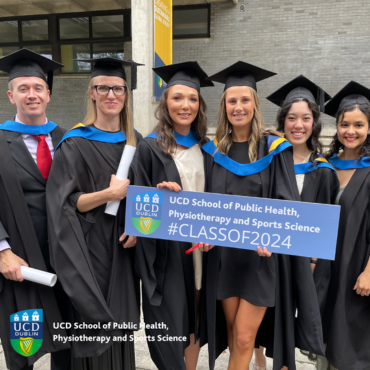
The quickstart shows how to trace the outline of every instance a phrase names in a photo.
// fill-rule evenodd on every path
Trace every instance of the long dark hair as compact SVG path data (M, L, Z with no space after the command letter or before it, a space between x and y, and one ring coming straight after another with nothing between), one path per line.
M285 101L282 105L278 113L276 123L277 121L277 131L284 133L284 127L285 119L289 111L294 103L303 101L307 103L309 108L312 112L313 118L312 134L311 135L306 142L307 147L312 152L309 159L310 162L314 163L314 161L322 151L322 145L319 139L320 134L322 130L323 126L322 122L320 118L320 111L319 107L316 103L309 99L305 98L296 98L291 100Z
M354 109L358 109L366 116L368 123L369 128L370 126L370 104L359 104L354 102L353 104L350 104L338 110L336 114L336 127L342 121L346 112L350 112L356 110ZM337 133L333 137L333 139L330 145L329 150L324 157L328 158L332 157L334 154L338 154L340 150L344 149L344 145L339 141ZM360 159L366 156L370 156L370 136L368 133L366 140L363 142L359 158Z
M176 142L174 137L174 133L172 120L168 111L167 102L169 87L163 92L160 103L155 112L155 116L158 121L158 123L152 132L157 132L158 138L157 143L164 153L169 155L173 154L176 148ZM207 107L205 102L199 92L199 108L197 116L191 125L191 129L195 131L200 140L199 143L200 146L207 141L206 137L207 129L207 118L206 113Z

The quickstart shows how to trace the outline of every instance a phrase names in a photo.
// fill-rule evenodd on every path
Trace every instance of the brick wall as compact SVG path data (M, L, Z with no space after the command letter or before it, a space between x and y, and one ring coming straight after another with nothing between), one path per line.
M321 86L332 96L352 79L370 87L370 2L366 0L313 0L309 1L295 0L239 0L239 4L235 6L232 2L211 4L211 40L174 41L174 62L196 59L208 74L212 74L239 60L245 61L278 73L278 75L258 84L258 92L261 99L265 122L270 125L275 122L277 107L263 98L298 75L303 74ZM208 105L210 123L214 122L223 87L218 83L216 88L203 88L202 93ZM332 133L334 121L331 117L323 115L326 131ZM240 5L245 5L245 12L240 12Z
M302 74L322 86L332 96L343 86L352 79L370 87L370 2L366 0L313 0L309 1L297 0L239 0L239 5L234 5L231 1L211 4L211 39L175 40L173 47L173 63L196 59L209 75L241 59L279 74L258 84L258 91L261 99L265 122L273 125L278 108L263 98L291 79ZM85 77L61 76L55 78L54 93L47 112L49 118L68 128L80 121L84 116L84 98L89 79ZM214 123L223 86L218 83L215 88L203 88L202 94L207 102L210 126ZM2 121L13 116L16 109L11 106L5 93L7 81L0 77L0 117ZM324 115L327 132L332 133L334 120ZM125 58L131 58L131 43L125 43ZM240 5L245 5L245 12L240 11Z

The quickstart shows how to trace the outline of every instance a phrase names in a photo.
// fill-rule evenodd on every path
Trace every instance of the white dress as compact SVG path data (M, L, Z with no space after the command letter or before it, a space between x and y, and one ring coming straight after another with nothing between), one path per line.
M297 174L299 175L295 175L298 189L299 193L300 196L301 194L303 189L305 174ZM302 164L305 163L307 163L309 160L309 156L310 158L311 153L303 160Z
M205 180L203 159L203 155L198 144L196 144L189 148L184 150L177 150L172 156L179 172L183 190L190 191L204 192L205 184ZM195 281L195 286L197 290L201 289L202 277L202 252L198 249L192 251Z

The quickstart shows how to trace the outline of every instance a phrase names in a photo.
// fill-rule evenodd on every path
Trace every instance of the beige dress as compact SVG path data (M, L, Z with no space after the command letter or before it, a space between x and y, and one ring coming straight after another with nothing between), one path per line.
M305 174L297 174L299 175L295 175L298 189L299 193L300 196L301 194L303 189ZM307 163L309 160L309 156L310 158L311 153L303 160L302 164L305 163Z
M203 155L198 144L196 144L189 148L184 150L178 150L174 153L173 158L178 170L182 184L182 189L188 191L204 192L205 182L203 159ZM199 249L195 249L192 253L195 279L195 286L197 290L201 289L202 277L202 253Z

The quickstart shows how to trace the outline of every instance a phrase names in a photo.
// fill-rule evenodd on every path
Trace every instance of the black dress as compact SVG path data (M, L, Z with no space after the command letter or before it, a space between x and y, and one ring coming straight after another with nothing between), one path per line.
M370 370L370 297L358 295L353 288L359 276L364 270L369 260L370 252L370 167L356 170L341 196L339 203L341 209L335 261L331 262L331 276L328 296L323 319L325 344L327 342L326 357L330 363L339 370Z
M81 214L77 208L77 201L82 194L104 190L109 187L111 175L116 173L121 155L126 142L116 144L94 141L78 137L73 137L65 140L56 151L47 186L47 200L51 262L65 291L70 298L69 319L70 323L100 323L101 327L97 329L71 329L71 335L83 335L101 337L110 337L110 341L105 343L98 341L73 341L72 345L74 357L72 367L79 369L135 370L134 341L113 342L113 336L122 337L133 333L120 329L103 329L103 324L110 322L121 324L130 323L139 327L139 281L134 270L134 260L135 248L124 249L118 240L124 226L125 200L121 202L117 217L105 214L105 204ZM137 141L142 137L136 133Z
M219 282L217 290L217 299L220 300L232 297L240 297L252 304L257 306L272 307L275 305L275 269L274 256L267 258L260 257L255 251L238 249L239 248L221 248L221 255L219 275ZM254 197L262 197L262 181L260 173L255 174L245 177L241 177L231 172L227 172L226 181L226 194L247 196ZM250 163L248 151L249 147L249 142L234 142L230 149L228 157L241 164ZM258 276L258 279L252 279L251 276Z
M148 342L151 357L158 369L163 370L185 370L184 349L190 345L190 334L194 334L197 339L197 310L193 258L191 254L185 254L186 250L192 247L190 243L149 238L142 238L138 237L136 249L136 270L142 281L142 305L145 323L154 326L146 328L146 335L156 339ZM166 154L158 147L156 138L147 137L141 140L132 163L129 176L132 185L155 187L159 183L166 181L175 182L182 186L180 176L175 163L171 156ZM167 336L185 337L185 341L158 341L158 335ZM167 328L155 328L156 323L164 323Z
M227 337L226 322L220 300L221 296L220 291L223 286L223 297L237 295L254 303L269 307L257 333L256 344L266 347L266 354L274 359L273 370L281 370L282 366L288 366L289 370L295 370L295 347L323 354L321 319L316 291L308 258L275 254L269 258L259 257L255 252L215 246L212 250L204 255L202 293L200 321L201 345L208 343L210 369L213 370L216 358L227 348ZM205 153L206 191L216 193L255 196L277 199L300 200L295 178L292 151L290 147L273 156L269 166L257 174L243 177L231 174L228 170L214 161L211 155ZM221 281L221 276L228 280L230 272L224 272L224 255L230 267L237 269L242 278L234 291L232 283ZM230 154L241 163L246 161L247 143L234 144ZM263 136L258 145L258 160L268 155L268 138ZM274 286L274 291L266 284L264 279ZM295 318L296 308L300 314Z

